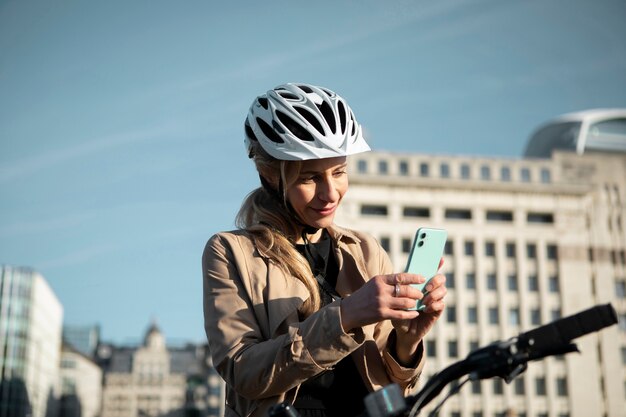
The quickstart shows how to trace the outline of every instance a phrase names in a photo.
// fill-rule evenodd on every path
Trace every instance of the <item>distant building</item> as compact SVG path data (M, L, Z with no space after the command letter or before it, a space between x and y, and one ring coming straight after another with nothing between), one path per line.
M93 358L100 340L100 325L64 325L62 335L63 341L69 344L76 350L89 357Z
M61 390L61 394L59 412L59 417L97 417L100 415L102 392L102 370L95 362L93 357L88 356L77 350L71 345L64 343L62 348L60 372Z
M596 151L607 152L626 152L626 109L594 109L562 115L540 126L531 136L524 153L526 157L550 157L552 152L556 150L565 151L573 151L579 154Z
M147 331L141 347L119 347L103 344L98 349L99 362L104 366L103 400L101 417L136 417L141 416L197 417L223 416L222 383L208 360L207 346L188 345L184 347L167 347L165 337L154 323Z
M44 417L48 415L56 415L57 410L59 363L60 359L63 309L59 301L43 277L30 268L14 267L3 265L0 270L0 394L0 417Z
M445 404L439 415L443 417L516 415L522 417L581 417L592 416L623 417L626 403L626 154L626 135L612 148L593 151L589 139L583 153L547 147L541 158L523 159L372 152L354 156L354 164L349 166L350 188L337 215L337 223L372 233L388 251L397 271L404 269L417 226L447 228L449 238L444 257L448 291L446 312L426 339L427 361L423 380L464 357L471 351L494 341L506 339L561 317L575 313L597 304L612 303L619 315L620 324L576 340L582 353L531 363L527 371L508 385L496 379L468 384Z

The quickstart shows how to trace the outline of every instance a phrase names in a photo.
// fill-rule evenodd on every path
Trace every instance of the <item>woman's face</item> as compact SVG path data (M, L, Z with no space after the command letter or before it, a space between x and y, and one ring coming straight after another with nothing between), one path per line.
M294 183L287 190L286 197L299 217L301 221L310 226L321 229L330 226L333 222L336 210L348 188L347 163L346 157L336 157L332 158L302 161L300 172Z

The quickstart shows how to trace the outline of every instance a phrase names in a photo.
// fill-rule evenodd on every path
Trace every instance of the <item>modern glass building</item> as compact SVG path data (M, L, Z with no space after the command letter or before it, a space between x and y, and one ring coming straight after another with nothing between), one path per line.
M57 408L58 388L58 378L61 344L61 334L63 310L59 301L43 277L32 269L8 266L4 265L0 269L0 407L0 417L26 416L41 417L54 414Z

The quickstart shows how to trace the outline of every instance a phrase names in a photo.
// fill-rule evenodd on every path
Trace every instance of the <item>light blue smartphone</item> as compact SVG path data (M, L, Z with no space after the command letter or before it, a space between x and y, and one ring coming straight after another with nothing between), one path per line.
M447 231L443 229L422 227L417 230L407 264L405 271L410 273L422 275L427 279L423 284L411 284L415 287L422 291L431 278L437 273L444 249L447 238ZM415 310L422 311L426 306L422 304L422 300L418 300L415 307L408 310Z

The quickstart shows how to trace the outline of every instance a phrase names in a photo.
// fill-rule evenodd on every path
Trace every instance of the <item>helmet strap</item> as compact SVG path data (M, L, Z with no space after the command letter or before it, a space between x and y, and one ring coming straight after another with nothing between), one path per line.
M282 179L279 180L279 186L277 190L273 187L265 177L259 174L260 181L263 188L271 196L279 201L287 210L287 211L298 226L302 227L303 240L308 241L304 236L306 234L311 235L316 233L320 229L309 225L303 222L295 211L290 203L285 197L284 193L284 189Z

